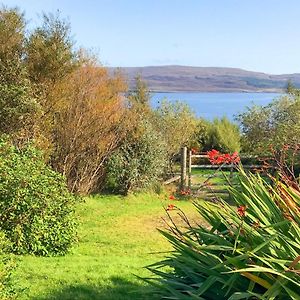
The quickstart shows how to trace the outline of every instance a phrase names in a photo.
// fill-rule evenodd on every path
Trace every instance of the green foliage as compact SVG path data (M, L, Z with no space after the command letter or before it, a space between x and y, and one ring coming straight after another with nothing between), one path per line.
M18 149L5 140L0 140L0 228L11 242L11 251L18 254L29 253L40 255L52 255L63 254L67 252L74 240L76 228L73 215L75 199L68 191L63 177L45 165L41 157L40 153L31 147L27 147L22 150Z
M0 11L0 69L0 133L4 133L15 134L22 130L24 135L24 130L30 131L30 130L35 114L38 110L38 106L32 95L30 84L27 78L27 73L23 63L24 49L24 30L25 22L21 13L15 9L8 9L2 8Z
M199 118L197 122L196 130L192 139L192 147L199 148L200 151L206 151L211 150L209 143L209 134L210 122L207 120L203 118Z
M127 135L125 140L121 147L114 153L109 162L108 169L110 180L115 189L122 193L127 194L128 192L149 187L156 183L163 172L166 161L166 146L161 135L153 129L152 125L149 122L145 121L141 124L133 131Z
M38 106L33 98L29 95L30 87L27 85L17 85L2 83L0 83L0 133L13 134L18 133L19 131L27 128L31 128L32 118L38 110Z
M238 125L231 122L225 117L221 119L214 119L210 126L208 131L209 139L208 143L210 144L210 149L214 149L219 150L225 153L231 153L236 151L239 152L240 150L240 134Z
M135 88L133 91L129 92L128 97L127 97L129 101L131 106L139 106L143 108L150 108L150 101L151 97L150 92L146 84L142 79L140 75L138 75L135 79Z
M171 163L180 151L181 147L188 146L192 143L194 134L196 130L197 120L194 114L189 107L189 106L184 103L178 101L174 103L170 102L166 99L161 102L159 107L154 110L153 124L162 135L167 145L168 157Z
M56 115L63 109L63 95L58 96L55 91L58 85L69 75L78 68L83 66L84 62L79 63L79 54L74 48L74 44L71 35L70 24L60 17L59 11L55 14L42 14L42 24L31 31L26 41L25 46L24 64L28 72L28 76L33 91L37 100L41 107L42 112L40 118L36 118L36 125L37 129L34 138L39 146L48 157L53 149L58 146L54 144L53 138L55 134ZM61 95L65 92L61 90Z
M238 119L241 125L243 136L243 147L245 151L255 153L268 153L271 145L276 149L280 149L284 144L297 145L300 141L299 137L300 135L300 99L296 92L276 99L268 105L263 107L259 106L254 106L250 108L244 113L238 116Z
M49 84L53 84L63 78L78 66L78 55L74 49L74 43L72 40L70 32L70 24L60 17L59 13L53 14L44 14L42 16L43 21L42 26L36 28L30 36L26 44L26 64L32 81L39 84L41 88Z
M208 151L212 149L215 149L225 153L239 152L241 147L241 137L238 125L230 121L225 117L220 119L216 118L211 122L203 119L200 119L197 125L197 129L196 133L194 137L198 144L200 149L204 151Z
M14 259L7 253L9 250L9 243L3 232L0 232L0 299L2 300L6 300L15 299L16 293L15 286L14 288L12 277L14 271L16 267L16 265Z
M169 232L163 232L175 249L172 255L160 262L149 267L154 274L159 276L159 280L162 284L162 294L167 297L178 299L253 299L298 299L300 295L299 257L300 245L300 218L298 213L300 202L300 194L294 189L277 182L275 187L265 181L258 175L247 175L240 169L240 183L238 188L230 188L231 196L237 207L233 207L222 201L216 204L207 202L195 203L201 218L205 219L206 225L189 226L189 231L182 230L177 227L171 227ZM166 272L165 267L171 267L171 272Z
M287 84L286 90L287 94L294 96L295 96L299 97L300 95L300 89L299 89L292 83L293 82L289 80Z
M1 81L14 82L18 82L20 78L24 73L24 69L22 63L22 55L24 55L24 44L25 36L24 34L25 22L23 14L17 9L8 9L3 6L0 10L0 45L1 71L0 75Z

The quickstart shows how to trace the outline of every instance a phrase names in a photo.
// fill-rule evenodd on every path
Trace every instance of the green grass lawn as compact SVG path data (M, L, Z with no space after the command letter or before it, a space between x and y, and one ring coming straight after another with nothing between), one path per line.
M210 170L196 169L192 169L192 182L195 184L200 184L202 183L210 177L209 182L213 183L211 184L216 184L225 186L227 185L227 181L225 177L226 176L234 185L237 181L237 177L238 173L237 172L233 172L231 177L230 171L222 171Z
M44 257L20 256L16 277L19 286L25 288L20 294L18 299L33 299L37 300L56 299L99 299L103 300L149 299L157 299L154 294L147 294L151 288L134 276L150 276L149 272L143 267L159 260L164 254L158 252L171 250L170 246L155 228L164 226L162 219L165 215L163 207L169 205L168 195L157 195L143 194L125 197L117 196L98 196L86 198L84 203L78 204L77 215L79 226L78 242L69 254L63 257ZM195 210L190 201L177 201L176 205L192 217L196 217ZM171 211L171 214L176 215L176 211Z
M195 169L192 169L192 176L191 181L192 185L191 186L193 191L201 198L208 200L215 200L219 198L230 201L228 192L227 188L229 181L232 185L236 185L238 181L238 173L233 171L232 175L229 170L223 171Z

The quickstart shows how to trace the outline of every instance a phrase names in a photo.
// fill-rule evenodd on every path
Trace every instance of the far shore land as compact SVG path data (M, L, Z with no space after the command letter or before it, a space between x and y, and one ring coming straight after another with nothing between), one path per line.
M300 74L288 74L276 75L259 72L254 72L241 69L231 68L210 68L182 66L153 66L151 67L135 67L113 68L108 68L110 73L121 72L128 83L130 89L134 89L136 77L141 77L146 83L150 92L161 93L174 93L178 92L193 93L283 93L287 87L289 81L296 87L300 87Z

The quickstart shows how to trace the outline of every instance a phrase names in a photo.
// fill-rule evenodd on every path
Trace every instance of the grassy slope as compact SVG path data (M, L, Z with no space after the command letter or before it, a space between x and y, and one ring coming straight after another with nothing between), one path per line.
M170 246L155 229L164 225L161 219L165 214L162 205L166 206L170 202L166 196L148 195L141 195L124 198L117 196L101 196L87 198L85 203L81 203L78 208L78 219L80 223L79 232L79 241L70 254L63 257L39 257L25 256L20 258L19 266L17 275L20 285L27 288L18 299L100 299L104 300L131 299L155 299L155 295L147 296L148 287L133 275L148 276L148 271L142 267L158 260L162 255L154 252L170 250ZM194 209L191 203L186 201L176 201L177 205L189 214L194 215Z

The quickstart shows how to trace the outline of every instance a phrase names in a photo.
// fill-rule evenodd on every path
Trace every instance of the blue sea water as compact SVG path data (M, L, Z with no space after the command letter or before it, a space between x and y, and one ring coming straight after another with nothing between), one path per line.
M163 99L167 99L172 102L179 100L180 101L188 104L198 117L203 117L210 120L216 117L220 117L227 116L230 120L234 120L235 115L244 112L246 108L254 104L263 106L269 104L272 100L281 96L279 93L193 93L176 92L172 93L152 93L152 98L151 103L153 107L157 107Z

